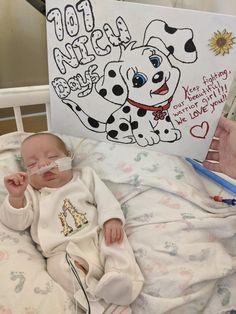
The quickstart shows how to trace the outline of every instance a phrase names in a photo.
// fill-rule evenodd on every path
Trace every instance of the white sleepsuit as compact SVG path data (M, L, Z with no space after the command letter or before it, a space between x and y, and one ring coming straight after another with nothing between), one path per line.
M26 203L24 208L16 209L10 205L7 196L0 211L0 219L7 226L16 230L23 230L30 227L32 237L47 260L48 273L72 295L74 292L72 278L69 267L65 259L66 252L73 258L78 260L83 265L87 266L88 272L86 276L87 291L93 296L103 298L106 302L121 305L128 305L138 296L143 284L143 277L135 260L133 252L126 237L121 244L105 245L102 229L104 223L111 218L119 218L124 224L124 217L119 203L105 185L91 168L86 167L74 173L72 180L61 188L43 188L39 191L34 190L30 185L26 191Z

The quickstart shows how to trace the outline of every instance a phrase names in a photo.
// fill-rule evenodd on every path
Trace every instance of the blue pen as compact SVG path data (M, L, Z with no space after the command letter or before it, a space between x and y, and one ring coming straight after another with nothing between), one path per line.
M213 172L209 170L203 166L198 162L197 162L194 160L189 158L185 158L194 168L196 171L210 179L222 187L226 190L231 193L236 194L236 186L225 179L217 175Z

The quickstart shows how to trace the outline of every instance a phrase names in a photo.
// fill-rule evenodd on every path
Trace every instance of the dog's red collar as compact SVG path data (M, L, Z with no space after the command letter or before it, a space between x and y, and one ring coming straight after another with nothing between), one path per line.
M130 99L127 99L128 102L132 105L141 109L150 110L148 111L153 111L152 115L154 116L154 120L163 120L167 114L166 110L168 110L170 106L170 101L171 103L172 98L169 98L166 104L162 106L163 105L157 106L159 107L150 106L139 103L136 102Z
M170 106L170 103L172 99L173 98L169 98L167 103L164 105L163 106L161 105L157 107L145 105L134 101L130 99L127 99L128 102L132 105L139 108L152 111L159 111L168 110Z

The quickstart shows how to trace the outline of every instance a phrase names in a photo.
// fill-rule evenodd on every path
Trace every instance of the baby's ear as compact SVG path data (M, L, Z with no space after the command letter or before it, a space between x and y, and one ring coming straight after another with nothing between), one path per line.
M68 150L67 152L67 156L72 158L73 160L74 156L74 153Z

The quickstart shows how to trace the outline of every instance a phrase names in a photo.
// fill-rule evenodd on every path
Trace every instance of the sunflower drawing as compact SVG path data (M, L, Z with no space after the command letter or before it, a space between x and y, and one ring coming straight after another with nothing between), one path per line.
M234 39L236 38L234 36L233 38L232 32L227 32L225 28L222 32L218 30L218 31L214 33L214 35L209 41L210 50L212 50L215 54L216 55L223 55L228 54L230 50L235 43Z

